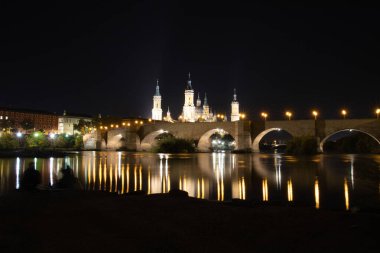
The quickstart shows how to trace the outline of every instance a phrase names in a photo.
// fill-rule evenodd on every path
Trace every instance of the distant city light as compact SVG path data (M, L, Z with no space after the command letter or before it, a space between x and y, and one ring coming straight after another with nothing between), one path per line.
M49 135L51 139L54 139L56 135L55 133L50 133Z

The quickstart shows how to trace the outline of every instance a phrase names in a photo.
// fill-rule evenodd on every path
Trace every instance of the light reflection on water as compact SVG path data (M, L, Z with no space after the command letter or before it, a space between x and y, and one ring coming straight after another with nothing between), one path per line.
M19 188L20 178L28 163L32 161L41 173L43 182L46 186L55 184L60 177L59 169L67 165L71 166L86 191L104 191L114 193L123 194L135 191L144 191L148 194L167 193L172 189L180 189L188 192L190 197L220 201L228 201L232 199L249 200L255 202L276 202L314 206L318 208L329 208L347 210L353 207L372 208L380 209L379 181L380 155L320 155L306 158L287 156L276 154L235 154L223 153L183 154L177 155L142 153L110 152L96 152L92 151L61 158L22 158L0 159L0 195Z

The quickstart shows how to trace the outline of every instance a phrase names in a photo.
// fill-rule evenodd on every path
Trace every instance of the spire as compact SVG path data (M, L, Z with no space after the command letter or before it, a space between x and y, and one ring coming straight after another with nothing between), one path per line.
M237 101L236 89L234 87L234 90L233 101Z
M161 96L159 90L159 81L157 78L156 91L155 96Z
M191 83L191 76L189 71L188 78L186 88L186 90L192 90L193 89Z
M207 98L207 94L205 92L204 103L203 102L204 106L208 106Z
M170 114L169 105L168 107L167 114Z

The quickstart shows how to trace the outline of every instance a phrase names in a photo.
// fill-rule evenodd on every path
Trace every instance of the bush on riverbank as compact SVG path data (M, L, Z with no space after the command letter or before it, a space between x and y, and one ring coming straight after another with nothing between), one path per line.
M165 138L158 140L157 145L154 147L152 151L160 153L190 153L195 152L195 146L193 142L194 141L179 138L171 137L167 137L169 138Z
M0 150L6 150L29 149L35 150L38 149L44 149L48 150L55 149L71 149L79 150L83 148L83 138L81 134L72 135L62 134L58 134L50 136L40 131L38 131L31 134L23 135L19 135L8 133L0 133Z
M7 133L2 133L0 137L0 150L6 150L15 149L19 147L19 143L12 135Z
M308 155L317 154L318 152L318 143L316 138L311 136L305 136L303 137L295 137L291 140L287 142L286 149L285 153L286 152L287 154L298 155Z

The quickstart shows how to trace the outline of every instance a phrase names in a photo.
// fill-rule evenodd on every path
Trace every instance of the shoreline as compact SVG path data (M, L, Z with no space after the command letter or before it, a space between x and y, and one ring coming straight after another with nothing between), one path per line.
M24 192L13 192L7 195L0 196L0 236L2 240L0 247L1 252L66 252L70 251L81 252L101 252L119 250L131 252L232 252L276 252L280 250L294 252L316 251L376 252L378 248L378 239L376 227L380 225L380 215L376 213L317 210L307 207L264 205L251 206L244 203L223 203L186 197L181 191L174 194L156 194L150 195L138 194L120 195L102 192L64 191Z

